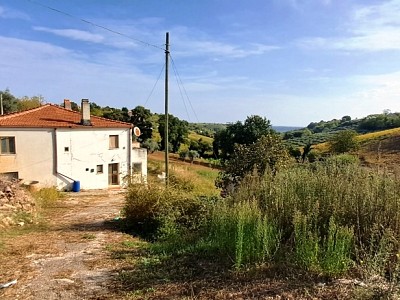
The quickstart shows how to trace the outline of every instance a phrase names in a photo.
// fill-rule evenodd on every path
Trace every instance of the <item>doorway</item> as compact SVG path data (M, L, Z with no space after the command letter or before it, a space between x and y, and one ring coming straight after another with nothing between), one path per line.
M108 164L108 184L111 185L119 185L119 165L118 163Z

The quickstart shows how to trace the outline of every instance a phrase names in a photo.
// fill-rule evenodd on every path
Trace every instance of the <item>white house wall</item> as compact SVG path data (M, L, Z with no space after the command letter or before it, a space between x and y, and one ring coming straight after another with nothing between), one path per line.
M140 163L141 165L141 170L140 177L136 178L135 174L133 172L133 179L137 181L138 182L146 182L147 178L147 149L141 148L133 148L132 151L132 170L135 163Z
M80 181L80 189L101 189L109 187L108 168L109 164L119 164L119 184L123 185L130 169L131 155L131 136L130 129L94 129L90 127L87 129L67 129L62 128L56 129L56 141L57 179L57 185L59 189L71 187L72 181ZM116 149L109 149L109 135L118 135L119 139L119 147ZM97 165L103 165L103 172L98 174L97 169Z
M0 136L8 136L15 137L15 146L16 154L12 154L0 155L0 173L18 172L18 178L27 181L39 181L40 186L54 186L56 182L54 166L55 159L54 154L54 148L53 139L54 129L12 129L0 128Z

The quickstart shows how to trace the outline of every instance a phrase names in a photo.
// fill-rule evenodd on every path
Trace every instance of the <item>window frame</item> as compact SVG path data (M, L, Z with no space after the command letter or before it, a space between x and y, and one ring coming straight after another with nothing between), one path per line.
M96 168L96 174L103 174L104 173L104 169L103 164L99 164L101 165L97 165ZM99 170L100 169L102 170Z
M15 136L0 136L0 155L15 155L16 153L16 141ZM4 139L6 141L4 145L5 145L6 150L3 152L4 148L3 147L3 143ZM12 143L9 142L12 141Z
M119 135L109 135L109 149L119 149Z
M142 174L143 163L141 162L136 162L132 163L132 174Z

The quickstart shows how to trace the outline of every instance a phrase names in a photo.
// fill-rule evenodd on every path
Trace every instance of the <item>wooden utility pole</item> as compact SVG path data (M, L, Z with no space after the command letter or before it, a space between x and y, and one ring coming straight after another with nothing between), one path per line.
M165 173L166 179L165 177L166 186L168 186L169 176L169 154L168 125L168 81L169 53L169 32L167 32L166 34L166 38L165 59L165 117L164 136L165 146L164 144L165 150Z
M3 95L1 92L0 97L0 115L3 115L4 114L3 107Z

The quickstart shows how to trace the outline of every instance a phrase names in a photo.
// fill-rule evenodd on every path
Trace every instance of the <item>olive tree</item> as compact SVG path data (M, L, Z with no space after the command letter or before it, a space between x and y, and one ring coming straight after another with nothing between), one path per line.
M235 149L231 157L224 162L224 169L219 175L216 181L216 186L225 190L229 186L237 186L245 176L255 171L260 177L267 171L275 173L280 168L286 165L289 161L289 155L286 148L279 135L272 132L263 136L254 143L247 145L236 144Z
M331 152L339 154L356 150L359 148L359 143L357 139L357 135L359 134L353 130L343 130L345 131L340 131L333 136L329 142L329 145Z

